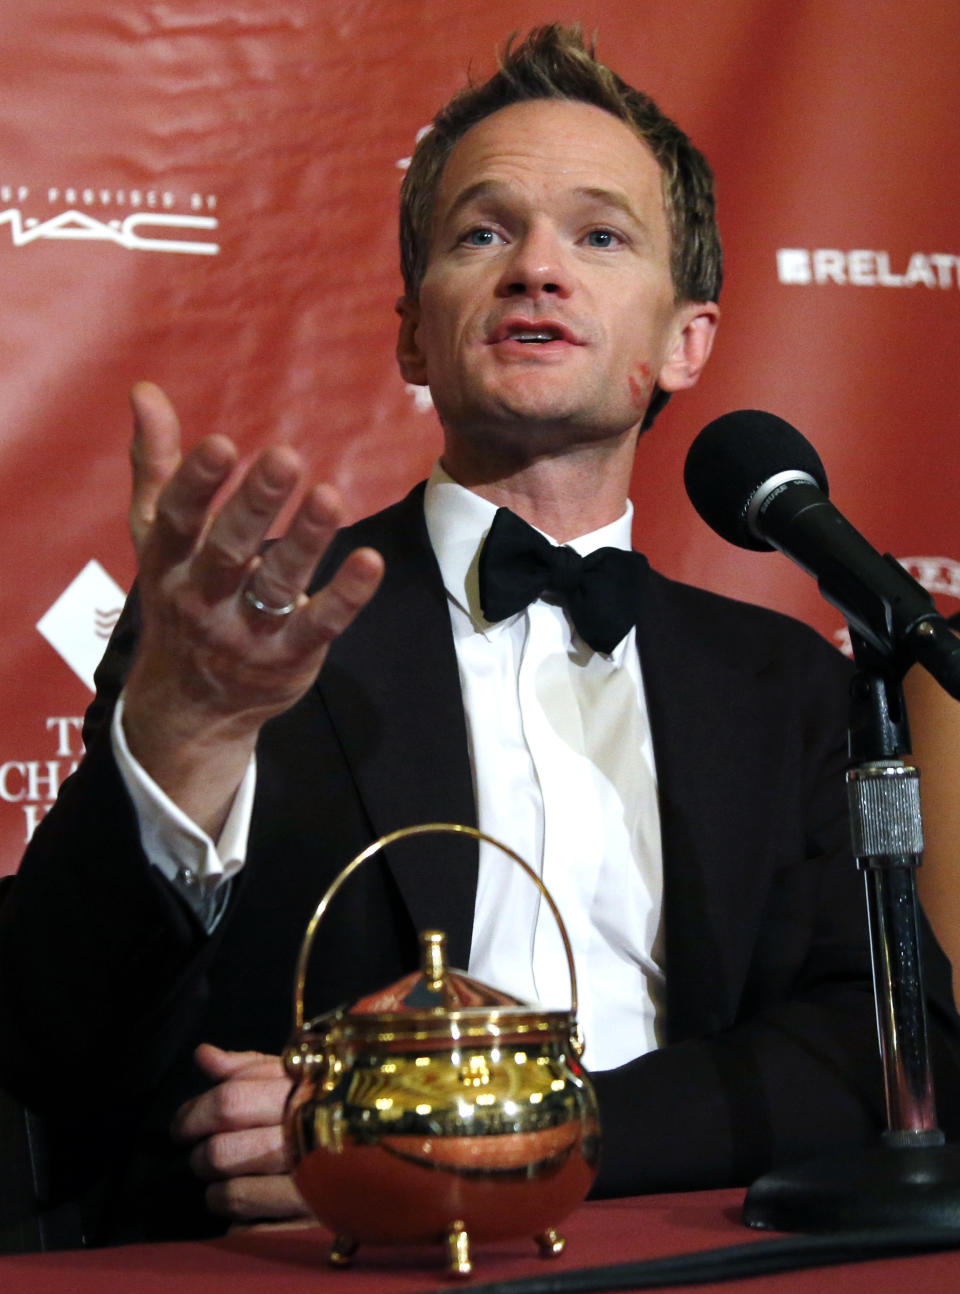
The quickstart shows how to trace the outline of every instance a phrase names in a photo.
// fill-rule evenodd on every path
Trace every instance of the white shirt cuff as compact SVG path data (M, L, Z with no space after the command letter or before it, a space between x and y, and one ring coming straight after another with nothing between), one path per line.
M228 879L240 871L245 863L256 781L256 760L252 754L223 828L216 842L190 819L159 787L130 752L122 725L124 703L122 693L114 713L111 728L112 749L122 778L135 807L142 845L149 862L161 872L190 906L209 931L214 929L224 904L217 901L217 892Z

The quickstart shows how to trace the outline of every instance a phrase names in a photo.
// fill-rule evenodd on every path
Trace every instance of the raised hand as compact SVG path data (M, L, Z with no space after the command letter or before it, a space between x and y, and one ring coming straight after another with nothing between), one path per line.
M142 382L131 392L136 422L131 452L133 483L130 524L138 555L143 631L125 691L124 727L131 751L151 776L194 821L214 836L219 831L263 723L293 705L313 683L330 644L374 594L383 570L382 558L370 548L352 551L326 586L309 598L304 591L343 516L337 492L324 484L309 484L300 457L286 446L264 449L234 487L237 449L225 436L209 436L181 457L179 424L173 407L158 386ZM263 553L262 544L281 511L300 490L303 494L284 534Z

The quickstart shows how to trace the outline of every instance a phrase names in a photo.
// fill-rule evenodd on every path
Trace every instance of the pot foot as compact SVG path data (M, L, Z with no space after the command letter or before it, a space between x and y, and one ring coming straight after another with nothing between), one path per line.
M472 1273L472 1266L469 1247L469 1237L464 1223L458 1220L451 1224L446 1237L449 1275L465 1277Z
M335 1238L330 1249L328 1261L331 1265L339 1267L349 1267L360 1245L357 1241L346 1235L338 1234Z
M541 1257L555 1257L562 1253L566 1244L565 1237L553 1228L547 1228L533 1238L539 1248Z

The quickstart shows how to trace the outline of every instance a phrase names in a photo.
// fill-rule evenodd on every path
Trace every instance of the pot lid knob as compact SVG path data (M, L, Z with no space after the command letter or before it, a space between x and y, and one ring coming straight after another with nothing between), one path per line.
M425 930L420 933L421 951L421 966L428 989L436 993L441 992L447 971L446 950L446 933L439 930Z

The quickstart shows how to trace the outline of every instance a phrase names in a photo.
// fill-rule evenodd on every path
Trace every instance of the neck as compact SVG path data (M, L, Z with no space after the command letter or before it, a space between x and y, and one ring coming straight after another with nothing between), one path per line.
M624 514L633 466L636 437L635 429L612 442L608 441L524 459L505 459L503 455L475 443L462 444L447 436L441 465L454 480L499 507L506 507L561 544L614 522Z

